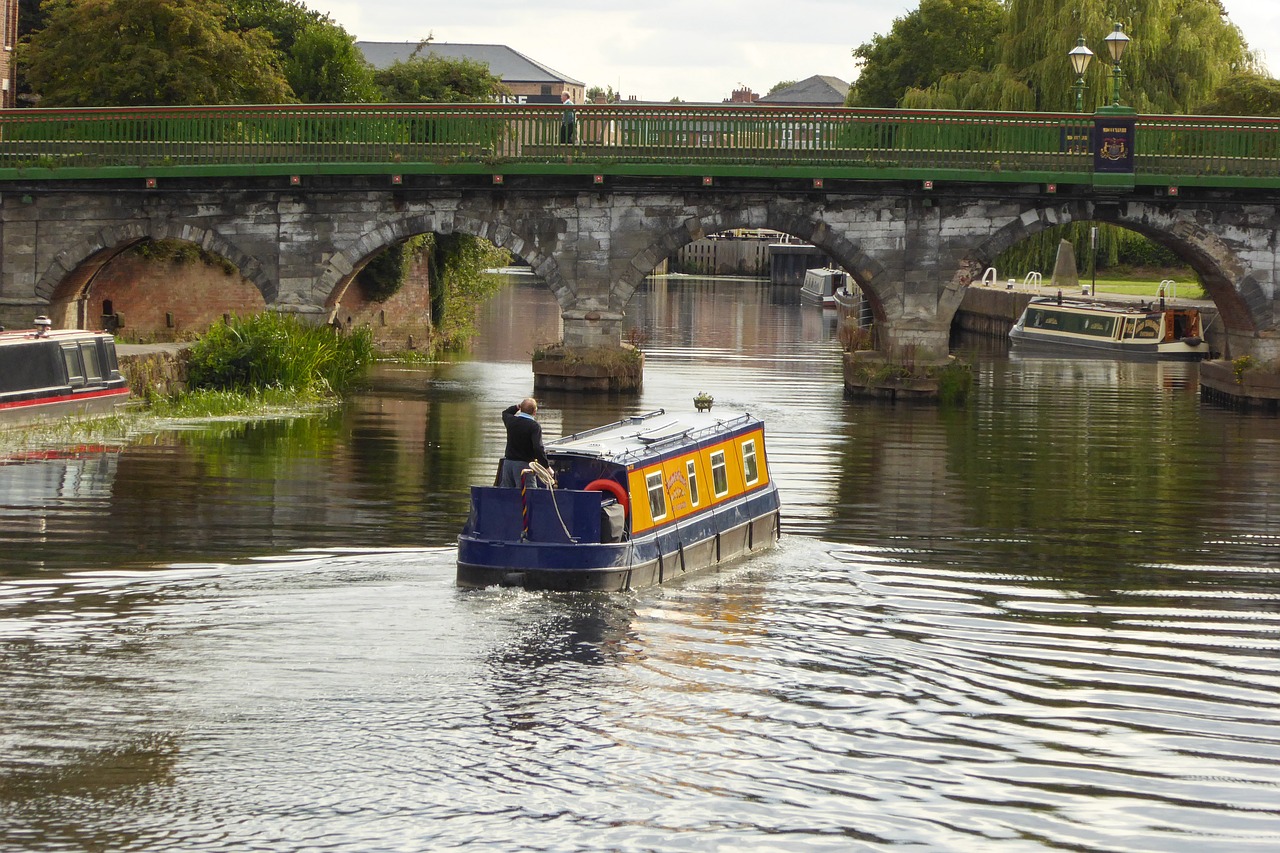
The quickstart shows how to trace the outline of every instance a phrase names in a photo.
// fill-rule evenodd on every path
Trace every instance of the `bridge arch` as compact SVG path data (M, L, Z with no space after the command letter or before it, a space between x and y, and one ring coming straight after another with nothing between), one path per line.
M609 305L620 314L653 270L664 260L671 258L684 246L710 235L741 228L766 229L787 234L809 243L822 251L850 274L866 295L877 317L882 320L885 311L878 291L886 286L886 266L866 251L854 233L824 218L825 209L802 203L782 201L744 207L738 198L727 198L722 206L710 205L704 210L657 230L649 243L631 256L610 292Z
M260 263L216 231L195 226L166 222L153 225L145 223L130 223L102 228L89 237L76 243L58 253L42 273L34 290L35 295L51 306L73 302L84 293L97 275L110 261L132 247L147 240L178 240L195 244L230 261L245 279L253 283L268 304L275 300L277 285L267 276Z
M382 219L377 226L338 250L315 281L311 296L314 304L324 305L338 299L362 268L378 253L404 240L423 234L463 234L484 239L526 261L549 287L563 310L571 306L576 298L576 292L572 282L566 280L553 253L543 248L543 243L523 235L509 222L504 210L494 206L486 212L426 211L405 212Z
M963 260L961 272L969 281L977 280L1002 252L1025 239L1050 228L1076 221L1090 221L1117 225L1139 233L1171 251L1186 262L1202 279L1207 293L1216 305L1225 326L1231 332L1248 335L1277 327L1274 306L1257 274L1248 270L1234 248L1196 221L1195 211L1137 201L1107 202L1079 201L1061 205L1032 207L997 230L973 249Z

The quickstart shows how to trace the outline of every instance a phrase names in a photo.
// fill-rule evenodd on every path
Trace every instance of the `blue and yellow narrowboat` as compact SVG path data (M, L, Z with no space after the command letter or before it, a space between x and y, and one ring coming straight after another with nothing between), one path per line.
M457 585L461 587L514 586L542 590L621 591L665 583L775 545L780 535L780 502L769 471L763 421L749 414L725 415L700 412L675 415L659 410L548 442L545 448L555 477L555 488L533 487L536 471L528 471L521 488L472 487L469 517L458 541Z

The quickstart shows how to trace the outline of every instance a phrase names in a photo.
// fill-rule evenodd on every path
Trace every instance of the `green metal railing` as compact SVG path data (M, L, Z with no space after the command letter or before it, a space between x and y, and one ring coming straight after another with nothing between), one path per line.
M150 177L339 174L611 174L1092 183L1095 170L1089 141L1094 117L1071 113L1018 113L670 105L578 105L570 142L563 142L565 109L557 105L310 105L0 110L0 181ZM1280 187L1280 119L1137 116L1133 183L1235 187Z

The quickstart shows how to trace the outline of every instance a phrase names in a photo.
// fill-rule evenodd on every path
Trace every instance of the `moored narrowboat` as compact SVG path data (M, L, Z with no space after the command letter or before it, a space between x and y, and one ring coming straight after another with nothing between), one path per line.
M1018 348L1050 352L1108 355L1141 359L1167 359L1198 360L1210 356L1210 348L1205 340L1201 312L1194 306L1173 307L1161 299L1159 304L1121 304L1048 297L1039 297L1030 301L1009 334L1011 344Z
M836 307L836 293L842 290L847 290L847 274L841 270L827 268L807 269L800 293L802 300L831 308Z
M774 545L781 534L778 490L770 475L762 421L748 414L728 415L697 412L677 415L658 410L546 443L546 451L555 479L555 488L533 487L534 470L525 473L523 488L472 487L469 517L458 541L457 584L462 587L517 586L529 589L619 591L667 583Z
M67 416L106 414L128 398L129 388L120 371L113 336L104 332L73 330L51 330L48 318L38 316L34 330L0 332L0 427L10 427Z

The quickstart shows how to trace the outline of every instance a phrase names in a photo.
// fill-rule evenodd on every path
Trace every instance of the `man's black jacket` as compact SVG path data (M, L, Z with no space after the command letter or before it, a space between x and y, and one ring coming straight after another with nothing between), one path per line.
M505 458L524 462L537 461L545 466L550 466L543 443L541 426L537 421L530 418L517 416L518 407L513 405L502 413L507 432L507 440L504 454Z

